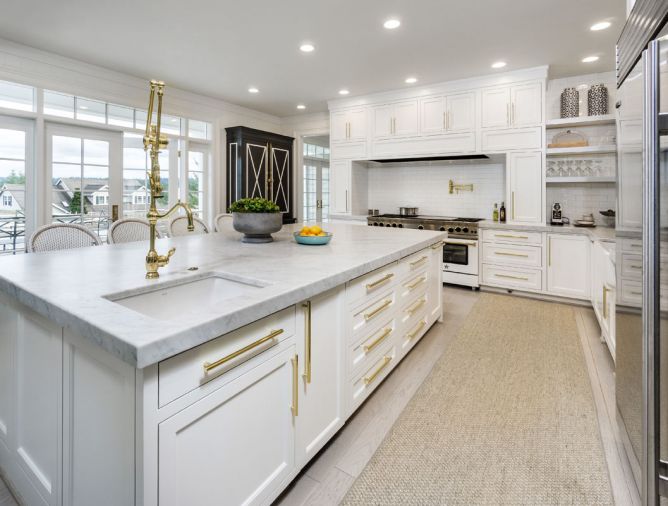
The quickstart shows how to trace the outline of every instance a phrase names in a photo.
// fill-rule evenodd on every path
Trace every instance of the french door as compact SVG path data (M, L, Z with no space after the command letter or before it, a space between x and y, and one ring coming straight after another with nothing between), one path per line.
M303 222L325 222L329 220L329 184L330 178L329 161L308 158L304 157L303 182L304 187L303 198Z
M13 254L25 251L26 240L35 228L34 161L34 124L32 120L0 116L0 254L7 253Z
M82 224L98 235L102 240L106 240L108 229L114 213L114 205L117 213L123 208L122 146L122 133L64 125L48 124L46 128L46 163L47 207L44 211L46 222Z

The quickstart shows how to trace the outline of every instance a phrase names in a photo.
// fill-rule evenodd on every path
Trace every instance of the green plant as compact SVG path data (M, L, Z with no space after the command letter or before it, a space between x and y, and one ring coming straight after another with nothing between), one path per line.
M229 211L233 213L276 213L280 212L280 207L273 202L263 198L243 198L245 199L240 199L231 204Z

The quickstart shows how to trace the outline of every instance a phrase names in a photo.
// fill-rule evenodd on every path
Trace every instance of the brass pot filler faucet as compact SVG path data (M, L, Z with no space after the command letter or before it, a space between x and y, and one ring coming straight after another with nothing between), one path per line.
M151 169L148 175L150 186L150 206L147 216L150 227L150 246L146 258L146 279L157 279L159 275L158 269L167 265L171 257L175 252L175 248L170 248L166 255L159 255L155 248L156 230L157 220L170 216L179 206L185 210L188 224L187 228L190 232L194 231L193 215L189 206L179 200L170 209L163 213L159 213L156 206L156 201L162 197L163 191L160 176L159 154L168 144L168 140L160 131L161 125L162 101L164 93L165 83L161 81L151 80L150 85L150 94L145 134L143 138L144 151L150 150ZM156 125L151 124L156 93L158 98Z

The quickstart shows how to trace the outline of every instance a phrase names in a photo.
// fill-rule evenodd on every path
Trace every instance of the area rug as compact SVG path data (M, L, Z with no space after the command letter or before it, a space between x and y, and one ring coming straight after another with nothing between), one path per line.
M438 362L343 500L344 505L605 505L613 504L608 473L600 436L593 396L577 329L574 310L566 305L492 294L482 294L459 333L451 342Z

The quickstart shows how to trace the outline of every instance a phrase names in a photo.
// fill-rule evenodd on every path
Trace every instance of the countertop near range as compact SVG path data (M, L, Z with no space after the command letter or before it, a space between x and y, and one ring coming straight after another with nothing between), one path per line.
M442 232L361 227L357 225L330 225L326 228L335 235L327 246L303 246L295 243L291 234L301 225L289 225L274 236L276 242L265 244L244 244L237 233L215 233L157 240L157 250L162 253L174 245L176 252L168 266L160 270L160 280L144 280L147 242L112 245L46 253L37 253L0 258L0 291L11 299L26 306L59 325L71 329L137 368L146 367L328 290L422 249L446 237ZM185 311L169 319L152 318L104 298L113 294L113 299L212 275L263 286L202 310ZM194 275L188 267L198 267Z
M495 229L514 230L530 232L543 232L578 235L587 235L590 239L613 243L616 239L615 229L607 227L596 227L592 228L584 227L577 227L570 225L557 226L547 225L517 225L492 221L490 220L484 220L478 223L479 229Z

